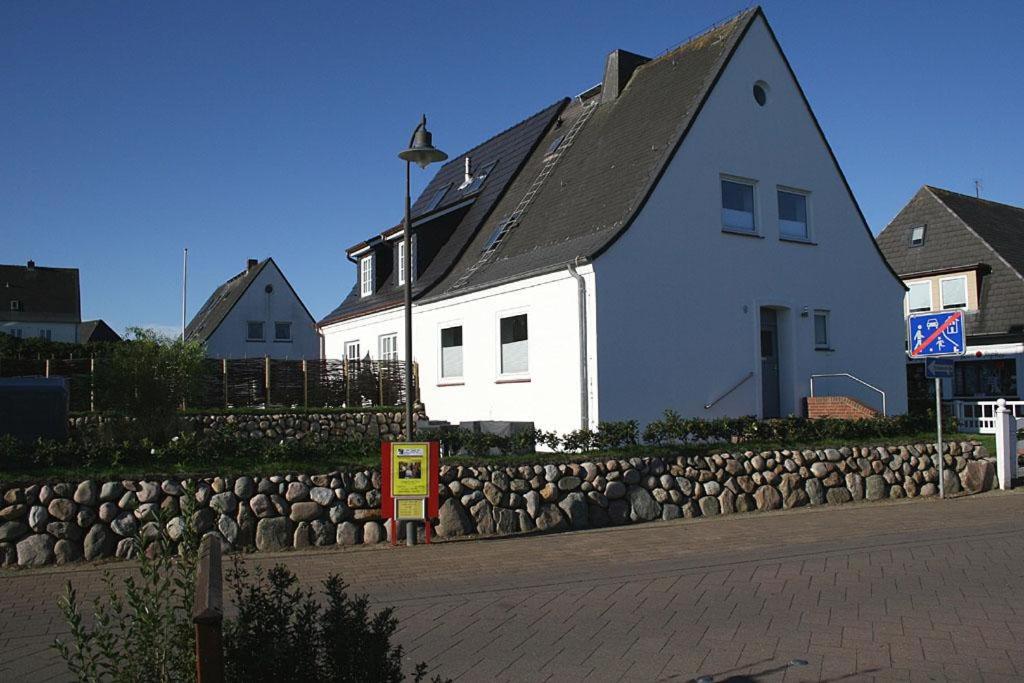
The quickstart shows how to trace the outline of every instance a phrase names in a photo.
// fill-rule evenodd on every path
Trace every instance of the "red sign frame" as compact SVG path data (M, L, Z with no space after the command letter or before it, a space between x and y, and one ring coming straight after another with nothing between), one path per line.
M381 517L389 521L392 545L397 545L397 522L395 518L395 502L396 496L393 492L392 461L395 447L407 445L407 442L386 441L381 443ZM439 513L438 487L439 483L440 441L424 441L419 443L428 445L427 490L425 505L426 515L424 529L426 542L431 544L433 520L437 518ZM396 498L410 498L400 495Z

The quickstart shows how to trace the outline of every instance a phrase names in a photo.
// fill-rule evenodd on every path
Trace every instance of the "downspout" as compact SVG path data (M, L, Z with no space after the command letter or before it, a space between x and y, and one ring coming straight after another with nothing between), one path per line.
M577 256L575 260L566 264L568 272L577 281L578 295L578 321L580 392L581 429L589 429L589 401L588 388L589 380L587 350L588 349L586 287L585 280L577 271L577 267L584 258Z

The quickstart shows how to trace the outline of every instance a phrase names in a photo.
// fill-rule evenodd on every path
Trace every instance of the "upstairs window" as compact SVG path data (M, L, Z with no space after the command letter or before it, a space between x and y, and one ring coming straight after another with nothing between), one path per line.
M522 314L500 319L500 352L501 374L523 374L528 372L528 327L526 314Z
M925 238L926 226L922 225L912 227L910 245L912 247L917 247L922 245Z
M291 330L291 322L275 322L275 341L292 341Z
M929 311L932 310L932 303L931 284L929 280L924 282L918 282L909 284L909 290L907 295L908 311L913 312Z
M20 300L10 300L10 311L18 311L22 310L22 306Z
M940 292L943 309L955 309L967 307L967 297L966 276L959 276L940 280Z
M350 341L345 343L345 359L354 361L358 361L360 358L360 345L359 341Z
M359 262L360 266L360 296L365 297L370 295L374 292L373 281L373 255L368 255L361 258Z
M830 339L829 311L823 310L816 310L814 313L814 341L816 350L828 350L831 348Z
M722 203L722 225L725 230L754 233L756 228L754 210L754 185L750 183L721 179Z
M807 215L807 195L790 191L778 190L778 208L780 237L803 240L809 239L809 235Z
M259 341L261 342L265 340L264 333L264 323L261 321L249 321L247 324L247 341Z
M458 378L463 376L463 338L461 325L441 329L441 378Z
M397 267L397 283L400 287L405 284L405 246L404 239L400 239L397 243L396 251ZM411 239L411 263L412 279L414 283L416 279L416 235L414 234Z

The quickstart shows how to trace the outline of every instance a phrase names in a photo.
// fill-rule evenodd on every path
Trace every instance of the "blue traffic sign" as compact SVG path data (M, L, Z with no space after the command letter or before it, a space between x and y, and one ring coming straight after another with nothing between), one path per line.
M942 356L959 356L965 354L966 340L963 311L942 311L912 314L908 317L908 331L909 355L913 358L920 358Z
M925 373L926 379L952 379L954 376L954 361L948 358L932 357L925 357Z

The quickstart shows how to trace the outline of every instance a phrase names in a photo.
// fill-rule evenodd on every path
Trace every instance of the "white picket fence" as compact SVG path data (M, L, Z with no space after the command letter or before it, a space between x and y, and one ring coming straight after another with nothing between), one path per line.
M1003 404L1016 418L1024 417L1024 401L1007 401L1000 399L985 401L969 401L957 400L952 402L953 413L956 418L959 431L986 434L996 434L996 411L999 404Z

